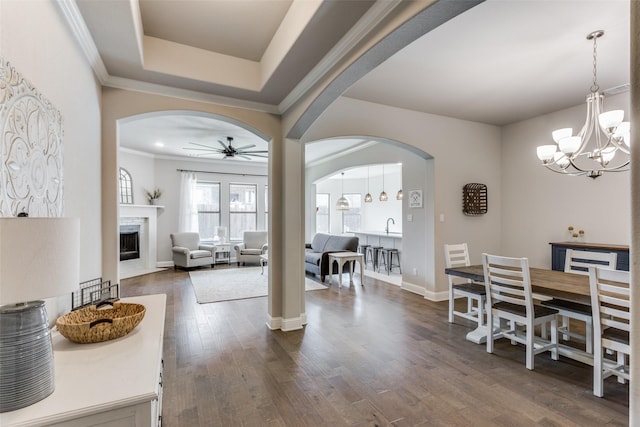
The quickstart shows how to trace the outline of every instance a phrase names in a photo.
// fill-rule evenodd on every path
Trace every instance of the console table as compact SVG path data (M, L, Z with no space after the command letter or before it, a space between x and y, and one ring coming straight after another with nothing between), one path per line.
M146 307L145 317L137 327L126 336L114 340L92 344L77 344L68 340L54 330L52 334L55 369L55 391L48 397L30 406L17 410L0 414L0 423L3 427L18 426L55 426L76 427L92 425L125 426L161 426L162 384L162 360L163 338L166 302L166 294L122 298L123 302L139 303Z
M550 243L552 250L552 270L564 271L566 252L567 249L571 249L595 252L613 252L617 253L617 261L616 270L622 270L629 271L629 246L625 245L606 244L577 242L552 242Z

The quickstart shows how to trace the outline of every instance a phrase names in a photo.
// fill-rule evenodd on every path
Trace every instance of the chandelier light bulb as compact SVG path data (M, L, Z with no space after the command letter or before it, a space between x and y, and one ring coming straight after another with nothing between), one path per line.
M624 116L624 110L613 110L600 114L598 118L600 126L603 130L608 133L612 133L617 130L616 128L622 123Z
M569 136L571 137L566 137L560 140L558 144L561 151L569 156L576 152L579 148L581 144L581 138L578 136Z
M563 129L558 129L552 132L552 137L554 141L558 144L561 139L572 136L573 129L571 128L561 128Z
M555 158L554 157L555 153L557 153L557 146L555 145L543 145L537 147L537 155L540 160L544 162L547 162Z
M603 149L600 154L601 154L602 160L602 164L606 166L614 157L617 150L615 147L610 147Z

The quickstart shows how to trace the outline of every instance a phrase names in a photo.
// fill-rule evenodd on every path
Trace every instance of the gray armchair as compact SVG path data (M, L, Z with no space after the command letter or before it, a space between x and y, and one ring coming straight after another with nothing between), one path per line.
M237 265L240 266L240 263L245 264L246 262L259 263L261 255L267 252L268 248L267 240L268 238L268 231L245 231L243 234L243 242L235 245L234 247L236 254Z
M214 268L214 261L213 257L214 247L209 245L200 244L200 240L199 233L195 232L179 232L170 234L172 244L172 248L174 267L181 267L186 269L206 265L210 265Z

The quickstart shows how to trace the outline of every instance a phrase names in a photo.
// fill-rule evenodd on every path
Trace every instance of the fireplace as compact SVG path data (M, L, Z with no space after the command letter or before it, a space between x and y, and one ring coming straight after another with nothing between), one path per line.
M120 261L140 258L140 225L120 225Z

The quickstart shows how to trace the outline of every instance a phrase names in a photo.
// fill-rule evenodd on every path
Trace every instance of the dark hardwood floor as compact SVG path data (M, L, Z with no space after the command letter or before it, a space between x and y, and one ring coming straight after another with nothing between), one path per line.
M365 287L337 288L306 292L307 327L295 332L270 331L266 326L267 297L208 304L197 304L187 271L169 270L121 281L122 296L167 293L167 307L164 344L164 379L163 424L167 426L380 426L628 426L629 388L611 378L605 381L605 398L592 396L592 368L565 358L553 362L547 354L536 356L534 372L526 370L524 349L499 339L494 355L486 353L484 345L477 345L463 339L473 324L463 320L447 323L447 302L435 303L386 283L365 277Z

